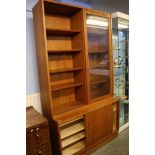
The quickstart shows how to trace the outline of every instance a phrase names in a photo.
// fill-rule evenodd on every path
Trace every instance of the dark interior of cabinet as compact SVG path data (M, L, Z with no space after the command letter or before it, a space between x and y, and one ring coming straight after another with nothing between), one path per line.
M45 22L46 28L47 44L48 60L50 79L51 86L52 102L54 115L56 115L68 111L72 110L76 108L85 104L86 103L85 82L85 78L80 78L84 76L84 53L83 48L82 25L82 13L81 9L70 6L59 5L51 3L45 2Z

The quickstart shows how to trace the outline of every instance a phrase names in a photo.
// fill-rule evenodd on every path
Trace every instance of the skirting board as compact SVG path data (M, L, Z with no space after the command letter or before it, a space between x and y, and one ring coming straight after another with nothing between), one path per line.
M35 93L37 94L27 95L26 98L26 107L31 106L35 107L33 108L35 109L40 113L42 114L41 101L40 97L40 93Z
M127 123L125 124L119 128L119 133L123 131L124 130L129 127L129 123Z

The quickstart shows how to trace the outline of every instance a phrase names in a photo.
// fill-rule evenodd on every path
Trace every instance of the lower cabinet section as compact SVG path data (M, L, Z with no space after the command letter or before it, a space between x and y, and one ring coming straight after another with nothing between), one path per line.
M105 107L94 111L87 114L86 115L87 132L87 144L88 146L92 145L112 133L113 123L113 105L111 105L113 104L109 105Z
M113 134L117 133L118 131L119 123L118 125L119 109L119 105L117 101L116 103L112 103L103 107L93 111L93 110L75 118L75 116L74 115L74 119L70 119L66 121L58 121L59 137L61 153L63 155L72 155L74 154L79 155L83 155L87 154L87 150L89 153L89 147L93 150L92 148L97 145L104 141L106 139L111 138Z

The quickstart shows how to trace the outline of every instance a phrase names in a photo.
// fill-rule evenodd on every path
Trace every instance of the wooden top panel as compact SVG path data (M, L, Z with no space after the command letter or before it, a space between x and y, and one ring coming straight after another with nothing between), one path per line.
M101 15L106 14L104 15L108 16L111 14L103 11L94 10L89 8L85 8L83 7L77 6L70 4L62 2L58 2L50 0L44 0L45 4L45 9L46 7L45 11L46 13L50 13L60 15L67 16L71 16L82 9L84 9L86 11L94 12L98 14L98 15L101 14ZM60 6L61 4L61 8Z
M32 107L27 107L26 110L26 127L27 129L32 127L43 123L47 123L47 119L44 117L39 113L31 106Z

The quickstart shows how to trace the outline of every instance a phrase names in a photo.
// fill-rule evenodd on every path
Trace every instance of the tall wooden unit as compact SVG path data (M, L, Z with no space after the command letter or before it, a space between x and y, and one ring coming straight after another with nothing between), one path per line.
M113 80L112 47L111 14L100 12L63 3L54 2L49 0L39 0L33 9L34 25L35 31L37 55L41 97L43 113L49 121L51 130L51 136L53 145L52 148L53 154L60 155L82 154L86 155L95 150L102 145L117 136L119 126L118 122L119 114L119 101L113 98Z

